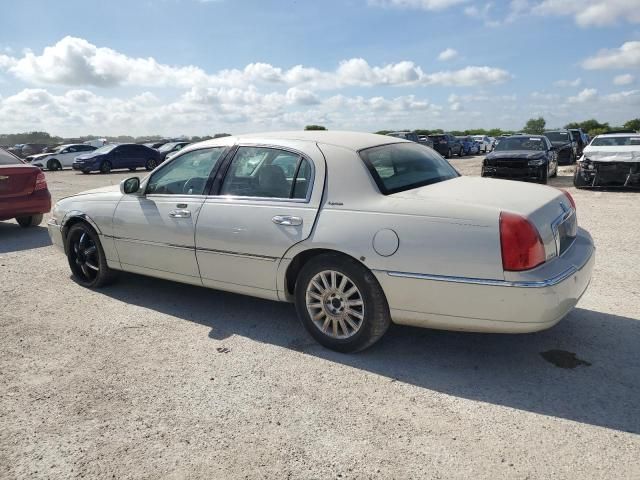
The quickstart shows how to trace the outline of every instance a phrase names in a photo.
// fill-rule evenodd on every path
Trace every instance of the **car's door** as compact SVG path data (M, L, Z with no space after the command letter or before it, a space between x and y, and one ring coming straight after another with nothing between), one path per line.
M79 155L77 146L69 146L62 151L61 154L56 157L59 160L62 167L68 167L72 165L73 161L77 155Z
M225 151L225 146L194 150L183 154L166 163L149 177L148 181L144 182L138 194L125 195L119 203L114 214L113 223L116 248L123 270L147 274L190 283L201 284L200 276L196 259L194 237L195 225L211 181L211 174L215 172Z
M131 146L134 150L131 168L132 167L145 167L147 160L155 158L155 154L149 150L146 146L140 145Z
M290 247L308 237L312 231L323 193L325 170L325 159L316 145L291 141L288 148L261 146L241 145L231 160L221 184L205 201L199 216L196 228L196 254L204 285L269 298L276 298L276 273L279 261Z

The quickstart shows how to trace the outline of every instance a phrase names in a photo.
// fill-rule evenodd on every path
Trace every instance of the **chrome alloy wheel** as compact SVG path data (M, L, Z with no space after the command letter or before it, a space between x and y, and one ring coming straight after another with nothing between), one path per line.
M79 230L71 242L71 246L70 259L76 274L81 277L86 281L90 282L94 280L98 274L99 268L99 263L97 247L89 235L85 232Z
M314 324L323 334L336 339L346 339L356 334L361 327L364 319L364 301L361 293L352 280L342 273L328 269L315 275L309 283L306 290L306 304L307 310Z

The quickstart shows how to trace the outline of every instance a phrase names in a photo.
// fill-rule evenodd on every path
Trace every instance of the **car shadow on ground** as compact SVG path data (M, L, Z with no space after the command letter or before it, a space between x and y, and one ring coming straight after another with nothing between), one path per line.
M46 227L42 226L24 228L20 227L17 223L5 221L0 221L0 254L27 250L44 247L51 245L51 241Z
M640 342L640 321L629 318L578 308L553 329L533 334L509 335L450 332L405 327L393 325L379 343L364 352L348 355L329 351L315 343L298 321L293 305L274 302L129 274L121 274L119 282L100 291L113 298L210 327L209 337L220 340L236 335L275 345L384 376L391 382L399 381L450 395L632 433L640 433L640 358L637 353Z

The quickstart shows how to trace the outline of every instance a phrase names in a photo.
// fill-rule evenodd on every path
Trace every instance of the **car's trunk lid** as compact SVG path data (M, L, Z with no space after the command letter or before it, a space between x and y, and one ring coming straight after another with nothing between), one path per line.
M547 258L551 258L558 253L562 253L571 243L571 237L575 237L577 224L574 211L568 198L561 190L537 184L496 179L462 176L450 180L397 193L389 196L400 201L405 200L409 201L422 200L426 205L431 203L456 205L463 219L465 210L470 211L474 209L491 209L500 212L507 212L519 214L532 222L539 232L547 254Z
M29 195L33 193L38 173L40 173L40 169L28 165L18 164L16 165L0 166L0 202L4 199L21 196Z

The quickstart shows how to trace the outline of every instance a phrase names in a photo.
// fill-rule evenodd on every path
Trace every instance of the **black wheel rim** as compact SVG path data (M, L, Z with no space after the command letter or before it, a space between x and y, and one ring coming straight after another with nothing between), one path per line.
M155 168L156 164L156 161L154 160L150 160L149 163L149 169L151 169Z
M69 258L71 266L75 274L83 280L91 283L97 276L99 272L99 263L98 250L96 244L84 230L78 230L70 240Z

